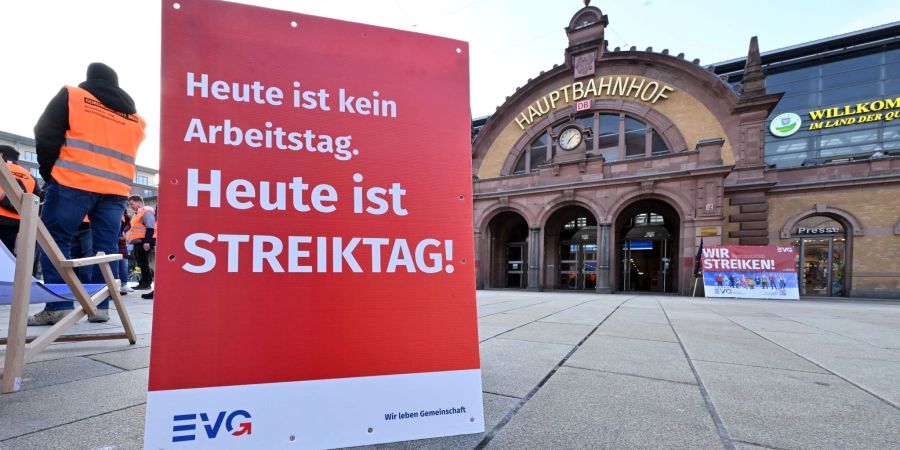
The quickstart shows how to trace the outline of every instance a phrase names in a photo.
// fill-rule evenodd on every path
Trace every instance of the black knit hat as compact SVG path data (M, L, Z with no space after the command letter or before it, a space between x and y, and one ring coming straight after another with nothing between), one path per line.
M20 153L13 147L8 145L0 145L0 155L4 161L10 161L14 162L18 161Z
M118 77L116 72L110 67L102 63L95 62L89 65L87 71L87 80L104 80L118 86Z

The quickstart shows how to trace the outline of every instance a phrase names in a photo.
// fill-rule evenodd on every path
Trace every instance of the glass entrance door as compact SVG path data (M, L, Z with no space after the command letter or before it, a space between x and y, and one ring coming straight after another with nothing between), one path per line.
M525 274L524 259L526 254L525 247L525 243L510 243L507 247L506 288L518 288L520 289L525 287Z
M819 237L815 238L799 238L800 254L798 273L800 281L800 294L810 296L838 296L843 295L844 287L844 273L845 241L843 237Z
M626 239L622 248L621 271L621 280L624 291L674 292L673 279L672 255L675 251L670 239L656 240L634 240Z
M597 276L596 272L597 256L597 245L574 242L563 242L560 246L559 288L575 290L590 290L596 287Z

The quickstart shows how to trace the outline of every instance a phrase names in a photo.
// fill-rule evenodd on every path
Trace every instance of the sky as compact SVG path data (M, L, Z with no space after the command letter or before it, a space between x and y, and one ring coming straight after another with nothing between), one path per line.
M139 150L138 164L158 168L160 71L160 1L91 0L65 1L0 1L0 15L3 19L2 53L5 63L0 73L3 88L0 130L31 137L33 127L48 101L63 85L83 82L87 65L96 61L107 63L119 73L120 85L134 97L139 113L148 121L147 138ZM583 4L581 0L246 0L242 3L453 38L470 42L471 111L474 118L490 114L528 80L562 62L567 41L564 28ZM671 54L685 53L686 59L700 58L703 65L745 56L750 38L756 34L763 52L900 20L900 5L890 0L859 0L852 2L824 2L813 0L776 1L762 0L743 2L712 0L596 0L590 3L609 17L606 37L611 47L669 49ZM176 0L162 0L168 6Z

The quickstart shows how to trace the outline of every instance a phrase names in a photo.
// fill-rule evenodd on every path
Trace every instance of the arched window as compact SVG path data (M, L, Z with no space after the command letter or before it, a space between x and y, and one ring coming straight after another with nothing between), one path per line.
M577 115L572 119L585 130L591 130L590 138L586 142L587 157L602 156L606 162L614 162L624 160L666 155L671 151L660 133L649 124L638 118L621 113L595 111ZM536 138L528 144L527 151L523 152L516 164L513 174L522 174L528 172L537 172L540 166L552 161L557 152L557 143L549 135L556 135L563 126L569 124L569 119L553 124Z
M551 158L549 145L550 141L549 133L545 131L532 141L528 146L528 150L521 156L517 162L514 174L520 174L528 172L535 172L539 170L539 166L546 163Z

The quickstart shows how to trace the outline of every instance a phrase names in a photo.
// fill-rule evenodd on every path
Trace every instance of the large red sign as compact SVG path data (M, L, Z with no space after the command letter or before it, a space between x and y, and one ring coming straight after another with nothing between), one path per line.
M290 436L304 436L300 446L333 447L483 430L474 286L467 46L464 42L298 14L208 0L163 2L161 179L160 184L161 222L149 387L147 445L156 449L177 442L215 446L282 446ZM391 419L390 414L415 412L417 418ZM217 420L224 432L201 432ZM173 433L173 427L193 426L196 432ZM237 434L244 422L253 430Z

